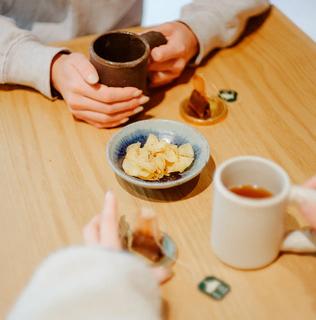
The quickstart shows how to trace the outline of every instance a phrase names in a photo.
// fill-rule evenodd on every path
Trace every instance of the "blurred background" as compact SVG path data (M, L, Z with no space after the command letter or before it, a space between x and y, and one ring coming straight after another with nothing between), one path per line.
M316 42L316 0L271 0L271 3L277 7L304 32ZM157 24L179 18L179 15L181 6L190 2L189 0L144 0L144 6L143 25L146 26Z

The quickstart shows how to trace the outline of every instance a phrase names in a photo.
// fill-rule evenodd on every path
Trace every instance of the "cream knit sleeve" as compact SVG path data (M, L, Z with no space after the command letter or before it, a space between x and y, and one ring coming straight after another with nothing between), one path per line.
M109 251L99 247L72 247L53 254L45 260L35 273L6 320L57 320L102 320L106 319L117 320L156 320L160 319L160 295L158 286L149 267L144 264L141 260L127 253Z
M38 41L34 35L27 31L18 28L12 20L3 16L0 16L0 83L11 83L29 86L38 90L47 97L52 98L52 95L50 81L50 69L52 60L57 53L65 50L61 48L51 47L43 44Z
M238 38L245 27L247 20L252 16L258 15L266 10L269 6L269 0L196 0L182 8L180 21L181 21L188 25L198 38L200 49L199 53L195 61L196 64L200 63L203 58L212 50L216 48L221 48L233 44Z

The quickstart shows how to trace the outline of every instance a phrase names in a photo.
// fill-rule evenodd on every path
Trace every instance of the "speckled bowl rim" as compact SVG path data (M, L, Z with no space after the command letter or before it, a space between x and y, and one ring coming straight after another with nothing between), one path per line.
M108 142L106 148L106 157L109 164L112 169L119 177L128 182L135 185L143 188L154 189L165 189L178 186L183 184L191 180L200 174L203 169L208 162L210 157L210 148L208 143L205 137L198 131L192 127L188 125L178 121L162 119L150 119L136 122L129 125L125 127L118 132L113 135ZM185 130L189 130L199 138L198 141L201 141L200 146L202 151L203 157L201 164L195 168L195 171L182 177L177 180L161 182L149 182L133 177L127 175L122 169L118 169L112 162L110 155L111 148L112 148L115 141L126 136L125 132L129 130L134 127L141 129L144 123L153 123L153 131L156 127L155 124L162 123L170 125L171 131L173 125L180 126ZM160 129L156 129L157 131Z

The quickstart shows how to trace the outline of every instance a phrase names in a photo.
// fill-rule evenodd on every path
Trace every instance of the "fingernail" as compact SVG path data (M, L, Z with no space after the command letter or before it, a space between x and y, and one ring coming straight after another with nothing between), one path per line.
M145 96L144 96L140 98L139 101L140 104L144 104L148 102L149 101L149 97Z
M114 194L112 190L110 188L106 193L105 195L106 199L107 199L113 196Z
M133 112L133 114L136 114L142 112L144 109L144 107L140 106L141 107L137 107Z
M113 198L113 192L110 190L108 190L105 195L105 199L104 200L106 204L112 196Z
M107 191L105 195L104 200L103 211L101 212L105 213L107 212L106 207L107 209L108 205L112 203L113 200L114 202L114 194L111 189Z
M133 94L133 97L138 97L142 94L142 90L138 90L134 92L136 93Z
M87 82L90 84L96 84L99 80L98 76L95 74L90 74L87 78Z
M128 121L129 119L130 118L125 118L121 120L120 123L121 124L122 124Z

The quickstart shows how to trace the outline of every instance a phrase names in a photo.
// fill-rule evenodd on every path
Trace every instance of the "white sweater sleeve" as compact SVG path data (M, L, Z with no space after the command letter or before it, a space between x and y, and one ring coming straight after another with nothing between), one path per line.
M50 79L50 69L52 60L57 53L62 51L65 49L52 47L43 44L38 41L37 38L28 31L20 29L16 26L13 20L0 15L0 83L11 83L24 85L32 87L38 90L46 96L52 98Z
M36 272L6 320L20 320L24 319L33 320L102 320L106 319L117 320L160 320L160 299L159 288L149 268L139 259L127 253L108 251L99 247L72 247L53 254L45 260Z
M234 43L238 38L245 27L247 20L252 16L258 15L266 10L269 6L269 0L195 0L182 8L180 21L181 21L188 25L198 38L200 49L199 53L195 61L196 64L200 63L203 58L212 50L216 48L220 48L228 46Z

